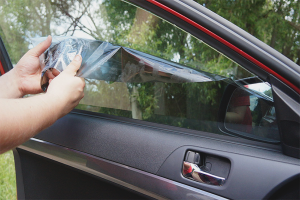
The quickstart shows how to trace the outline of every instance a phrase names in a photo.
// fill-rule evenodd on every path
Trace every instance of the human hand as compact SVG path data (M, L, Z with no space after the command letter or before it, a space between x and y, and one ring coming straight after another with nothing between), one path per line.
M17 64L12 71L14 75L14 78L17 82L18 89L20 94L19 96L23 96L27 94L36 94L42 92L41 85L40 87L41 73L41 69L39 60L39 56L47 50L51 44L52 38L51 36L48 36L46 40L42 42L35 47L28 51L20 60Z
M85 82L83 78L75 77L76 73L80 67L82 61L82 57L79 55L77 55L72 62L68 65L66 69L57 76L52 79L48 87L46 95L47 95L51 98L53 98L55 105L56 106L61 110L60 115L57 117L59 118L67 114L68 113L77 106L79 102L84 96L84 90Z

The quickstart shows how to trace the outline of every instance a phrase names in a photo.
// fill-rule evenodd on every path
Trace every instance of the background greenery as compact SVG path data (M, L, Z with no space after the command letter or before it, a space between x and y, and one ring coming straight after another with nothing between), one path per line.
M9 151L5 153L0 155L0 200L13 200L17 199L16 192L16 179L14 163L13 155L12 151Z
M185 33L178 31L174 32L172 25L162 24L158 24L157 18L148 19L148 27L155 27L158 29L149 33L148 29L137 32L138 27L148 16L140 10L130 5L117 0L112 1L108 0L49 0L44 1L38 0L20 0L16 1L2 0L0 3L0 34L6 45L13 63L16 63L19 59L27 50L30 37L45 36L49 34L56 35L72 35L79 31L83 32L96 39L104 40L122 45L126 43L132 45L133 49L138 42L144 42L154 36L162 39L152 43L148 43L148 48L156 48L161 51L172 53L177 52L182 55L187 50L186 45L183 45L187 39ZM202 0L195 0L199 3L240 27L280 52L298 64L300 64L300 26L299 24L300 2L297 0ZM213 59L214 54L206 53L206 59ZM131 38L127 36L135 31ZM180 59L186 59L186 56L180 56ZM89 20L89 25L83 20ZM167 29L169 34L165 34ZM136 23L132 22L136 19Z

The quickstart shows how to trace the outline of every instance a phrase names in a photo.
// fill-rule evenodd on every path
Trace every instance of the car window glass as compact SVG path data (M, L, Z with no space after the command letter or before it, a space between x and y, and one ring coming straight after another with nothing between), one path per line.
M300 50L300 30L299 26L300 16L300 4L298 0L292 0L286 1L282 0L260 1L255 1L215 0L193 0L202 5L235 24L281 53L300 66L299 48Z
M192 36L173 25L144 10L119 0L69 1L54 1L51 3L47 1L35 0L31 1L27 0L19 2L12 2L4 1L0 2L0 8L3 14L0 23L1 28L0 33L4 42L13 64L15 64L28 49L30 45L30 38L34 37L52 35L70 35L83 38L96 39L127 47L194 68L216 74L237 79L248 77L253 75L224 56ZM79 23L74 23L75 19Z
M253 139L264 140L270 142L276 142L280 141L277 123L275 113L275 109L271 93L271 88L266 84L258 83L260 84L246 85L244 88L242 87L235 89L231 96L230 101L227 108L225 120L225 126L227 130L234 134L241 136L248 137ZM256 89L254 90L249 90L248 88Z
M122 1L114 0L51 1L29 0L25 1L0 1L0 9L3 14L0 18L0 34L5 44L13 64L17 62L30 46L30 38L49 35L72 36L90 39L95 39L128 48L183 66L202 72L223 77L224 78L200 82L166 82L162 81L134 82L117 82L90 78L86 79L85 96L76 108L79 109L142 120L191 129L220 134L224 134L218 127L218 115L224 92L229 84L233 84L237 80L255 76L228 58L172 24L144 10ZM110 68L109 62L105 64Z

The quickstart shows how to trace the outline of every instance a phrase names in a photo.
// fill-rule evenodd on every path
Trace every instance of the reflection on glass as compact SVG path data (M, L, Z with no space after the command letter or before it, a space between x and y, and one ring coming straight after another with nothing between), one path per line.
M264 93L258 93L252 90L249 90L245 88L237 88L232 95L227 110L225 120L225 127L232 132L238 135L242 135L248 137L258 139L266 139L270 141L279 141L279 136L277 124L276 120L275 109L273 103L273 99L266 95L272 90L268 89L264 90ZM251 88L251 86L247 86L247 88Z
M249 93L241 88L237 88L239 89L236 89L231 98L231 100L228 108L226 114L225 121L229 124L233 124L235 125L235 129L243 132L250 133L251 133L252 129L252 115L250 109L250 100Z
M271 88L269 83L264 82L266 83L264 83L260 82L262 83L258 83L247 85L247 89L248 88L254 91L267 96L271 98L272 100L273 98Z
M139 83L111 82L92 79L86 79L85 97L82 100L77 108L94 112L97 112L153 122L191 129L205 131L214 133L223 134L219 131L217 123L219 107L223 92L228 83L224 81L198 82L176 83L151 82Z
M183 176L190 179L198 182L205 183L211 185L218 186L222 186L225 182L226 179L222 177L216 176L207 172L203 170L197 165L192 163L186 162L183 163L183 168L182 172Z

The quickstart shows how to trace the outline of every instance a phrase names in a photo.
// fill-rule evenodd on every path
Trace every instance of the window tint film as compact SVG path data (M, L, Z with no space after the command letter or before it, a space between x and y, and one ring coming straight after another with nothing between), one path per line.
M154 79L147 81L111 81L104 79L86 78L85 96L77 107L79 109L131 118L202 131L223 134L218 127L218 114L224 93L229 84L236 84L235 80L254 77L251 73L194 37L175 26L144 10L122 1L116 0L78 0L61 1L57 0L47 1L34 0L14 1L5 1L0 1L0 9L2 13L0 20L0 33L14 65L30 46L30 38L49 35L64 36L73 36L88 39L97 40L124 47L136 52L144 53L148 56L163 60L162 62L169 63L173 67L177 65L211 76L217 76L222 78L203 81L167 81ZM114 65L124 73L126 64L131 65L130 70L138 69L139 62L131 60L120 66L124 59L123 54L115 54L113 58L121 60L121 62L107 62L103 64L102 69L112 69ZM151 76L157 74L163 75L168 74L153 67L148 71Z

